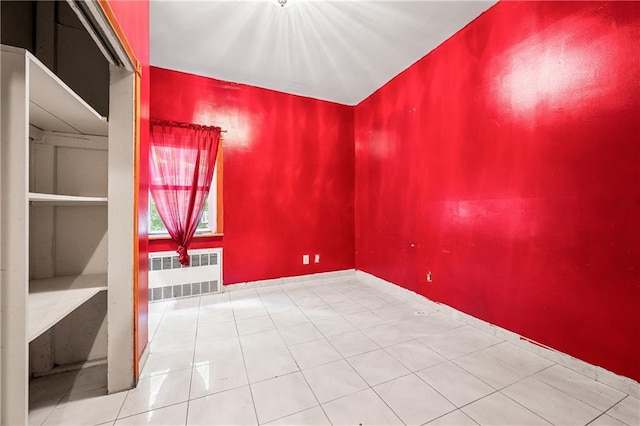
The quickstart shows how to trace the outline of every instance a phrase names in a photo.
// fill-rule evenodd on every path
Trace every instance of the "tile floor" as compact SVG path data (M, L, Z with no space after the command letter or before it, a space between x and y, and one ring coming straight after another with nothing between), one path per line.
M640 425L640 401L539 356L451 318L429 305L347 277L233 291L220 294L150 304L150 354L137 389L105 396L104 366L31 382L31 402L29 424L188 425L402 425L542 425Z

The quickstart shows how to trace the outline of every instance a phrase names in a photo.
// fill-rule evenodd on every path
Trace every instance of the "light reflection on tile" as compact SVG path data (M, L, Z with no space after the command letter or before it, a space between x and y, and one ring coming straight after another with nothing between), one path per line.
M154 303L150 308L150 354L136 389L106 396L105 367L32 380L29 424L163 424L224 425L265 423L287 425L368 424L426 424L450 425L497 424L546 424L547 419L558 423L589 422L594 425L640 424L640 401L635 398L485 332L491 329L469 325L451 317L435 304L347 277L312 279L301 277L294 279L274 280L270 286L240 289L220 294Z

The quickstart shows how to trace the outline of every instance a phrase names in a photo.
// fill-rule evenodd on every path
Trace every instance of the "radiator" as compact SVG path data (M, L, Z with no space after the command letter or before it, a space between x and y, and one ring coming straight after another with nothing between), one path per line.
M190 266L181 266L177 252L159 252L149 253L149 301L154 301L193 296L211 293L218 293L222 291L222 248L214 249L199 249L189 250L190 260Z

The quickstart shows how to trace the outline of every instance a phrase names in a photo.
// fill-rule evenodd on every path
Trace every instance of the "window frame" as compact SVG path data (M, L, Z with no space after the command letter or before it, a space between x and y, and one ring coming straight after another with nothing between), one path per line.
M209 229L201 229L196 231L194 238L222 236L223 234L223 146L223 139L220 138L216 160L210 191L207 197L209 220ZM169 231L151 231L150 227L151 219L151 204L153 199L149 188L148 211L147 215L149 224L147 232L149 239L170 239ZM212 222L215 222L215 229L212 228Z

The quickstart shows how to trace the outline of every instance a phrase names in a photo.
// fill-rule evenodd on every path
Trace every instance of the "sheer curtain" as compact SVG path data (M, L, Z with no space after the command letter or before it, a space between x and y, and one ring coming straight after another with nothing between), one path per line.
M182 265L188 266L190 262L188 247L195 233L203 211L205 201L210 190L221 132L219 127L205 126L157 120L151 120L150 165L150 191L160 216L173 240L178 246L177 251Z

